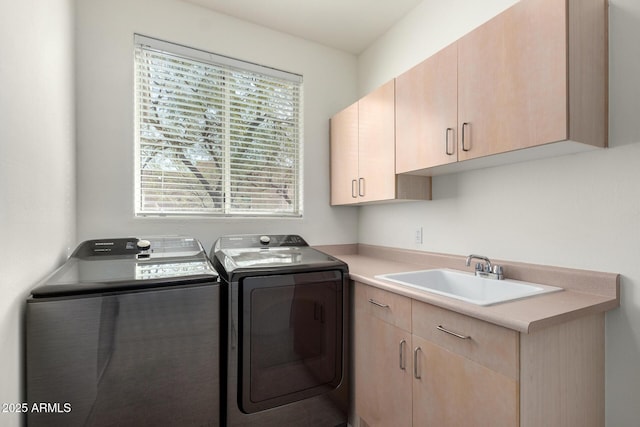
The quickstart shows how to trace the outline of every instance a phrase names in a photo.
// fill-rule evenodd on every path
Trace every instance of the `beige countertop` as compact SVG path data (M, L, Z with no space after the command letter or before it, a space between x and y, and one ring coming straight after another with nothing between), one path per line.
M619 275L615 274L509 262L494 262L505 266L505 278L562 287L563 291L540 295L488 306L481 306L375 278L376 275L434 268L448 268L470 271L465 265L464 257L362 245L344 245L318 247L349 264L350 280L363 283L505 327L524 333L528 333L589 314L607 311L619 307Z

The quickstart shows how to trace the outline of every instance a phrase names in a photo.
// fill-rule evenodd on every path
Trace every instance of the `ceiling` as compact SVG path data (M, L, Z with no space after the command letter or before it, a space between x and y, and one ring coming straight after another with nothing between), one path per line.
M292 35L358 55L423 0L183 0L215 11Z

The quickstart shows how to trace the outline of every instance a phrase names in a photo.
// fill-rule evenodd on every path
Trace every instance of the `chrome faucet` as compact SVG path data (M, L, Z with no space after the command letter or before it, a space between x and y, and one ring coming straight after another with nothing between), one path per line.
M488 257L472 254L467 257L466 262L466 266L470 266L471 260L476 259L484 261L486 263L477 263L475 267L475 274L476 276L500 280L504 279L503 271L503 267L499 265L492 265Z

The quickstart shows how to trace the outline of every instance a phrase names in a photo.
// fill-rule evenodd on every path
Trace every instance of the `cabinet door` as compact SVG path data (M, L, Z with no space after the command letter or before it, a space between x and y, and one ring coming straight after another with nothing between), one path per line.
M457 124L457 44L454 43L429 58L396 79L396 173L403 173L454 162L457 160L456 134Z
M438 346L420 337L413 335L413 346L416 350L416 377L413 382L413 426L455 426L498 427L507 426L514 427L518 425L518 385L515 380Z
M331 204L334 205L357 203L358 167L358 103L355 103L333 116L330 123L330 153L331 175Z
M396 198L395 153L395 81L390 81L363 98L359 102L359 202L386 200L390 200Z
M515 5L465 36L458 41L459 56L458 73L459 126L458 131L458 160L464 160L567 139L567 98L568 94L567 83L566 0L528 0Z
M412 423L412 412L411 337L410 333L383 320L371 312L367 295L367 286L356 284L354 295L355 314L354 319L354 340L353 361L355 382L354 386L355 410L358 417L369 427L379 426L410 427Z

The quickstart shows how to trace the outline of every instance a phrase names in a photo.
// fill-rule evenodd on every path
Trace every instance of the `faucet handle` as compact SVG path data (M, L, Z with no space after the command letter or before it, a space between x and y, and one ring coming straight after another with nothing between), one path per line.
M494 265L492 271L492 273L496 275L498 279L503 279L504 275L504 270L502 266L500 265Z
M479 272L483 272L485 271L485 267L483 263L478 262L475 266L475 271Z

